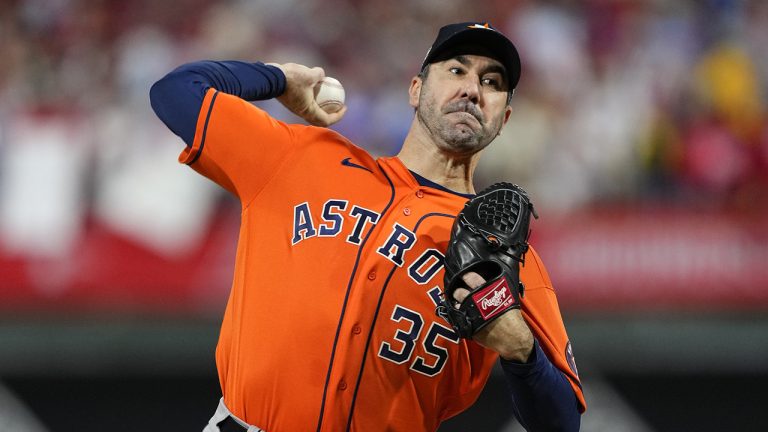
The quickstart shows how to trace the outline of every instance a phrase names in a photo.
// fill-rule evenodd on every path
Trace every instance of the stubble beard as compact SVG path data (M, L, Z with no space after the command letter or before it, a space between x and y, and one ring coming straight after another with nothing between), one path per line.
M458 100L452 102L440 109L432 96L422 88L419 105L417 109L417 117L427 130L437 145L444 150L457 155L467 156L478 152L487 146L498 134L502 125L502 116L495 117L489 125L485 125L483 113L469 100ZM458 111L466 112L474 116L479 125L479 129L463 123L456 124L449 119L449 114Z

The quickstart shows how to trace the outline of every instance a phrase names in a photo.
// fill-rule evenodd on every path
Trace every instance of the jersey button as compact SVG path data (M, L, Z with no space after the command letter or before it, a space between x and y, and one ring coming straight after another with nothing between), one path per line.
M358 325L354 325L352 329L352 333L356 335L360 334L361 332L362 331L360 326Z
M347 383L342 379L337 387L341 390L345 390L347 387Z
M375 280L376 278L376 273L375 271L371 271L368 275L368 279L371 280Z
M407 207L403 209L403 213L407 216L411 214L411 209Z
M416 195L419 198L423 198L424 194L425 193L421 190L417 190Z

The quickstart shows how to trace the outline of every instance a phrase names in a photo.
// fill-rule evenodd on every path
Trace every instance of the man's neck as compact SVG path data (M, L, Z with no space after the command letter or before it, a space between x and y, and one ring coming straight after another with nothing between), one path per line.
M397 156L407 168L423 177L458 193L474 194L475 190L472 180L475 168L479 157L479 153L470 156L460 157L442 151L421 128L419 124L414 124L405 139L401 150Z

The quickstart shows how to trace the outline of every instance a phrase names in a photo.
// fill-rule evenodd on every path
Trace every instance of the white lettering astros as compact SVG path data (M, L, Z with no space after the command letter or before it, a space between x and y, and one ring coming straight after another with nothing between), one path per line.
M381 215L375 211L353 204L343 199L327 199L319 213L314 213L308 201L294 206L293 219L293 228L291 234L291 244L295 246L308 239L315 238L345 236L345 242L354 245L361 245L366 231L379 223ZM413 248L417 240L416 234L412 231L399 223L395 222L382 244L376 249L377 253L398 266L403 267L406 263L406 253ZM444 255L435 248L428 248L408 264L408 276L419 285L427 284L432 278L443 266ZM345 222L350 222L350 219L352 223L345 228Z

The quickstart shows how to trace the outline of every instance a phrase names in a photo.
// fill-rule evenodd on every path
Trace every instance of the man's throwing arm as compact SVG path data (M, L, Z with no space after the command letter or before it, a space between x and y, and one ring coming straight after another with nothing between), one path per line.
M250 63L238 61L199 61L180 66L155 83L150 90L150 99L152 107L159 118L189 146L193 145L197 120L205 94L209 88L237 96L245 100L251 101L271 99L282 95L286 87L286 78L282 70L276 66L259 63Z

